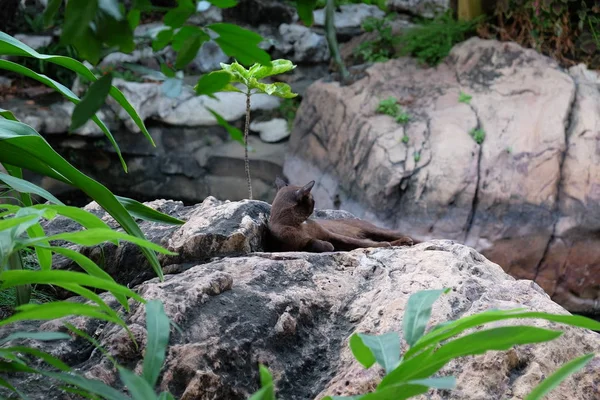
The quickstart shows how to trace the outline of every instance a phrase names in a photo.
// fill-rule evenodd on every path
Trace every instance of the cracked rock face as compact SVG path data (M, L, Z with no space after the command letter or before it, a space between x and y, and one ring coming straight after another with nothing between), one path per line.
M152 278L135 288L144 298L162 300L166 313L183 329L183 336L172 329L169 351L158 384L160 390L169 390L177 399L247 399L258 387L258 362L266 364L274 376L279 398L295 400L320 399L324 394L353 395L373 389L382 376L377 366L366 371L352 358L347 342L353 332L377 334L401 330L404 309L410 295L420 290L446 287L453 289L434 304L430 326L493 308L505 309L523 307L531 310L566 313L532 281L517 281L471 248L445 240L422 243L411 248L367 249L335 253L256 253L238 257L228 257L193 266L178 274L166 275L164 283ZM456 375L458 383L456 391L430 392L433 399L491 399L522 398L542 379L566 362L585 353L600 352L600 335L591 331L561 326L542 321L525 320L518 323L562 329L565 333L554 341L462 358L443 368L441 375ZM120 363L140 373L146 341L144 308L134 304L126 318L140 347L137 351L121 328L79 318L69 321L99 341ZM68 363L79 372L120 389L121 385L116 372L101 352L95 351L81 338L59 343L42 342L35 345ZM595 358L583 371L568 379L548 396L549 400L594 399L600 379L600 359ZM13 375L10 382L20 385L31 399L61 398L56 383L44 379L29 379L26 384ZM0 338L16 330L61 330L62 321L48 321L40 326L33 321L0 328Z
M600 94L597 75L578 66L566 73L551 59L512 43L503 43L473 38L456 46L445 62L433 69L421 68L413 59L403 58L376 64L367 70L365 78L349 86L319 81L310 86L298 112L283 171L294 185L317 179L313 192L319 207L334 208L336 204L358 216L423 239L436 238L452 239L474 247L515 277L535 280L555 299L572 311L600 313L600 269L597 232L600 228L598 151ZM375 112L379 102L392 96L411 117L407 124L397 123L394 118ZM473 137L483 135L483 141L479 145Z

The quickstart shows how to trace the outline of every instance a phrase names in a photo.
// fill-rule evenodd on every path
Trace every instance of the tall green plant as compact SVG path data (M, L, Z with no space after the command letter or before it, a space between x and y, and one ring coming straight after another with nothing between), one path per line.
M195 88L197 94L207 94L204 91L207 86L211 88L219 88L214 91L229 91L243 93L246 97L246 115L244 129L245 163L245 169L247 180L249 199L253 198L252 191L249 160L248 155L248 137L250 120L251 100L251 95L261 93L276 96L282 98L292 98L298 95L292 92L290 86L281 82L270 83L270 84L260 82L262 79L290 71L296 67L291 61L282 59L273 60L271 66L267 66L256 64L247 69L237 62L230 64L221 63L221 70L212 72L201 79ZM215 115L217 121L224 126L231 132L231 127L220 118ZM244 91L232 84L240 83L246 87ZM231 136L236 136L235 133Z

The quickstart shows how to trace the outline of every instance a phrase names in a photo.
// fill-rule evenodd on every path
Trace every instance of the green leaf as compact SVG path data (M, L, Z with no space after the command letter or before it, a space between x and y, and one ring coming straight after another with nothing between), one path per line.
M541 400L564 380L584 367L594 358L594 354L592 353L574 359L565 364L545 379L529 393L525 400Z
M163 392L159 394L158 400L175 400L175 398L168 392Z
M111 361L114 367L117 368L118 364L112 356L99 342L84 331L77 328L73 325L65 321L64 326L77 335L83 338L93 345L97 350L101 351L104 356L110 361Z
M139 238L144 238L144 234L124 207L107 188L96 181L88 177L75 168L51 148L41 136L27 125L17 122L6 120L0 120L0 162L6 163L23 168L51 177L79 188L91 197L115 219L123 228L126 232ZM163 278L162 270L155 253L143 246L141 250L149 261L152 267L159 278Z
M241 63L246 65L250 65L257 62L263 65L271 66L271 59L268 53L257 46L264 39L258 34L253 32L232 24L224 23L217 23L206 26L220 36L215 38L215 42L219 45L225 54L235 58Z
M63 1L64 0L50 0L48 3L43 15L44 26L46 27L50 26Z
M481 354L491 350L507 350L514 345L536 343L552 340L560 336L563 332L528 326L511 326L484 330L467 335L451 341L441 346L437 351L425 358L419 355L414 359L421 361L417 364L408 366L408 362L404 362L383 378L378 388L382 388L396 382L404 382L409 380L427 378L438 371L451 360L462 356Z
M50 320L70 316L85 316L93 318L97 318L105 321L112 322L126 328L125 322L121 320L117 320L103 312L99 307L86 304L80 304L68 301L53 302L38 304L29 304L21 306L17 308L18 312L7 318L0 321L0 326L6 325L18 321L41 320Z
M314 21L313 16L313 11L315 8L318 0L297 0L297 7L298 15L301 20L304 24L304 25L308 27L312 26Z
M84 65L80 62L69 57L41 54L30 47L10 36L0 31L0 54L28 57L32 57L59 65L69 69L77 73L92 82L97 80L96 76ZM109 93L113 98L130 116L145 136L148 141L155 147L155 144L143 122L139 115L133 107L127 100L121 91L114 86L112 86ZM89 41L86 45L90 46Z
M113 18L118 21L122 20L123 16L120 10L119 6L119 2L116 0L98 0L98 5L100 9Z
M278 59L273 61L272 59L271 66L265 66L260 64L256 64L252 66L249 70L249 76L258 80L263 78L280 74L290 71L297 67L289 60L285 59Z
M141 11L136 9L133 9L128 12L127 17L130 29L132 30L136 28L139 25L141 17Z
M108 73L92 84L80 102L76 105L72 115L72 119L70 129L71 132L82 126L86 122L102 107L110 90L112 81L112 73Z
M272 377L267 367L261 364L259 366L260 379L262 388L266 389L263 395L263 399L268 400L275 400L274 385Z
M575 315L553 314L541 312L522 311L520 308L516 310L493 310L487 311L462 318L456 321L451 321L426 334L410 349L405 353L404 358L407 359L412 357L419 351L430 346L433 346L470 328L486 323L508 319L531 318L537 318L583 328L600 331L600 322L594 320L583 316Z
M134 400L157 400L157 397L152 387L142 378L134 373L123 367L119 367L118 370L122 381L132 395Z
M190 38L195 37L200 37L205 41L211 39L201 28L194 26L182 26L173 37L172 42L172 46L173 50L178 51L182 50L184 45Z
M189 37L185 40L180 50L177 55L175 64L175 68L182 69L190 63L196 56L202 44L206 39L198 35Z
M54 89L60 93L73 103L77 104L81 101L72 91L61 84L43 75L38 74L33 71L18 64L4 60L0 60L0 69L5 69L16 72L41 82ZM92 119L101 129L110 141L118 156L121 162L123 169L127 172L127 167L122 155L119 147L111 133L106 126L97 116L93 115ZM0 36L3 34L0 31Z
M410 381L409 384L413 384L426 386L430 388L445 390L453 390L456 386L456 378L452 376L446 376L444 377L438 377L422 379Z
M161 30L153 41L152 44L152 49L156 52L163 49L164 48L168 45L172 38L174 33L174 31L172 28L170 29Z
M35 250L41 270L50 270L52 267L52 253L48 250L40 246L36 246ZM40 223L38 223L28 228L27 232L30 238L44 237L45 233ZM42 242L41 245L48 245L48 242Z
M161 73L165 76L169 78L175 78L176 76L176 71L175 71L166 64L165 63L161 63L160 67Z
M239 3L235 0L209 0L209 2L216 6L222 9L225 8L230 8L235 6Z
M131 399L122 393L98 380L87 379L81 376L70 373L57 373L41 371L35 371L49 377L62 381L80 388L92 393L99 395L108 400L126 400Z
M386 371L388 373L396 367L400 359L400 338L397 332L391 332L381 335L370 335L358 333L358 337L362 340L363 344L370 349L376 360Z
M166 352L169 341L170 325L169 319L165 313L161 300L151 300L146 303L146 318L147 342L143 364L143 377L151 388L155 386L164 362L166 356Z
M174 225L181 225L186 222L155 210L135 200L128 198L119 196L115 196L119 202L123 205L132 216L143 220Z
M178 6L170 10L166 13L163 21L165 25L169 26L173 28L178 28L182 26L187 20L195 11L195 6L192 0L178 0Z
M62 27L61 40L62 44L67 44L72 43L71 40L78 37L81 37L89 27L96 14L98 6L98 0L69 0L65 9L65 20Z
M242 132L237 128L231 125L221 116L217 112L207 107L206 108L216 119L219 125L226 129L232 139L244 145L244 136Z
M203 75L198 81L194 88L197 95L206 95L210 96L214 98L213 94L220 91L230 83L231 75L225 71L215 71L208 74Z
M430 317L433 303L438 299L441 294L447 292L447 289L442 289L438 290L425 290L417 292L411 295L406 306L403 322L403 336L407 343L412 347L423 334Z
M4 289L25 284L47 284L60 286L64 284L76 283L79 285L86 286L109 291L127 296L141 302L145 302L143 298L130 289L117 283L112 280L104 279L89 275L85 273L70 271L53 270L49 271L15 270L10 271L4 271L0 273L0 289Z
M356 334L356 333L351 336L349 341L349 345L354 356L361 365L368 369L377 361L373 353L363 342L359 335Z
M15 227L25 223L29 223L29 227L35 223L34 221L39 221L40 216L30 215L25 215L27 216L16 217L9 219L0 220L0 231Z
M101 219L92 213L80 208L71 206L61 205L40 204L31 207L32 209L43 210L50 210L58 214L69 218L86 228L90 229L97 228L110 230L110 227Z
M261 92L265 93L269 95L273 95L282 98L293 98L298 95L295 93L291 92L291 87L287 84L282 82L278 82L270 84L266 84L258 82L253 78L250 79L249 86L251 89L255 89Z
M26 193L32 193L38 195L43 198L57 204L64 204L50 193L44 189L25 180L5 174L0 171L0 180L15 190L19 192Z
M0 340L0 345L8 342L12 340L25 339L44 341L67 340L71 339L70 335L60 332L15 332L1 339Z
M0 108L0 116L6 119L12 120L15 121L19 121L14 115L11 111Z
M70 367L60 360L58 358L54 357L47 353L34 348L29 347L25 346L14 346L0 349L0 356L2 356L6 353L21 353L30 354L34 356L43 360L49 364L63 371L69 371Z
M147 240L141 239L137 237L108 229L98 228L94 228L81 231L61 233L46 237L45 240L62 240L86 246L91 246L99 244L109 240L122 240L136 244L141 247L151 249L158 252L170 255L177 255L177 254L166 249L161 246ZM38 243L42 239L38 238L32 238L21 242L26 246Z

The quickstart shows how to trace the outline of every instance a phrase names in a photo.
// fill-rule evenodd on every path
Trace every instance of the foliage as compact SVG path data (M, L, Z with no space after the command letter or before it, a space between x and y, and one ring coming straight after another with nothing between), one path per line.
M421 158L421 154L420 151L415 151L413 155L414 160L417 164L419 162Z
M279 112L282 118L286 120L288 124L288 128L291 130L293 126L293 123L296 117L296 115L300 102L297 98L287 98L289 99L284 99L281 103L279 107Z
M487 329L482 329L463 335L468 329L477 328L484 324L505 320L528 319L541 319L594 330L600 330L600 322L584 317L575 315L554 314L517 309L505 310L489 310L453 321L438 324L425 333L434 302L443 294L448 293L450 289L421 290L409 297L402 323L402 336L409 348L405 353L401 354L401 339L399 333L391 332L380 335L353 333L349 339L349 346L356 360L365 368L370 368L377 363L384 369L385 375L374 392L349 397L327 396L322 400L365 400L406 399L426 393L431 389L452 390L456 385L456 379L451 376L433 376L451 361L464 356L483 354L489 351L507 350L515 345L547 342L562 335L561 331L524 325L495 327ZM545 379L528 394L527 400L540 400L569 376L578 371L591 361L595 354L591 353L577 358L567 363ZM257 395L273 385L270 373L267 379L261 380L262 388L250 399L276 399L272 396L267 397ZM269 372L264 372L261 365L261 377Z
M484 130L480 128L473 128L475 129L471 130L470 134L473 138L477 144L482 144L485 138L486 134Z
M400 106L397 99L393 97L387 97L389 98L380 101L376 109L376 112L384 114L393 117L397 123L402 124L408 123L410 119L410 115L404 110Z
M247 176L247 180L249 195L249 199L253 199L248 154L248 137L250 121L250 109L251 105L250 101L251 95L261 93L275 96L286 99L294 98L298 95L292 92L289 85L281 82L267 83L259 82L263 79L293 70L296 66L291 61L283 59L273 60L269 66L258 64L254 64L251 68L247 69L237 62L230 64L221 63L221 70L212 72L202 77L195 88L197 94L211 94L218 91L226 91L242 93L246 94L246 114L244 134L245 156L245 171ZM216 118L220 125L224 126L231 134L236 134L230 125L211 111ZM239 88L233 83L242 84L246 87L244 91ZM208 87L208 92L204 90Z
M359 4L361 3L369 5L374 5L381 9L381 10L386 11L387 9L387 0L335 0L335 5L338 6L350 4ZM327 0L316 0L316 8L325 8Z
M496 3L494 14L497 20L487 26L487 36L497 37L502 40L514 41L526 47L531 47L556 59L564 65L571 66L583 61L592 68L600 68L600 5L597 1L583 0L501 0Z
M398 37L398 41L400 48L399 55L411 55L417 58L421 62L434 66L438 64L447 56L454 45L467 39L468 35L474 32L475 28L483 19L479 17L469 21L458 21L452 16L452 12L448 11L439 15L431 20L424 20L418 25L408 30L402 35Z
M54 80L68 87L71 87L76 77L76 73L68 69L63 68L55 64L45 62L34 58L23 57L19 59L19 63L23 66L45 75ZM43 54L51 54L64 56L72 58L76 57L76 51L71 45L64 45L57 43L50 43L49 45L38 48L37 51Z
M383 18L368 17L363 20L362 29L366 32L374 32L378 35L372 40L369 40L362 43L353 50L354 54L367 62L381 62L389 60L394 56L395 52L394 44L398 39L393 36L390 21L394 19L396 15L392 13Z
M472 98L472 96L468 94L461 91L459 94L459 98L458 101L462 103L469 104Z

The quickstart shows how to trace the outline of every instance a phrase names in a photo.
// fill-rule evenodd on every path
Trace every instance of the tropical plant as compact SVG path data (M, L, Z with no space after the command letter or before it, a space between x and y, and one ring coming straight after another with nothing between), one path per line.
M396 16L393 12L382 18L368 17L363 20L362 29L366 32L376 32L377 36L371 40L366 41L362 43L353 50L354 54L369 62L382 62L391 59L395 53L395 43L398 39L392 35L392 27L390 23Z
M249 195L249 199L253 199L248 152L248 137L250 120L251 98L253 94L261 93L275 96L286 99L294 98L298 95L292 92L290 86L281 82L277 82L268 84L260 82L261 79L287 72L297 67L291 61L283 59L272 60L271 66L256 64L247 69L237 62L230 64L221 63L221 70L212 72L201 78L195 88L197 94L211 94L217 91L227 91L243 93L246 97L246 115L244 129L243 141L245 148L245 169ZM213 111L209 109L213 114L218 122L226 128L233 137L239 138L239 134L228 124ZM245 91L239 88L233 83L242 83L245 87Z
M383 400L387 399L402 400L426 393L431 389L452 390L456 385L456 379L451 376L437 377L433 376L452 360L463 356L482 354L488 351L500 351L507 350L513 346L550 341L562 335L562 331L523 325L498 327L480 330L457 337L469 329L476 328L484 324L505 320L530 319L540 319L600 331L600 322L581 316L529 311L524 309L490 310L437 325L425 333L434 302L449 289L419 291L409 297L402 323L404 341L408 344L408 349L402 356L400 335L396 332L391 332L380 335L371 335L359 333L352 334L349 339L349 346L356 360L365 368L370 368L377 363L384 369L385 375L374 392L347 397L335 396L327 396L322 400ZM527 400L540 400L565 379L585 366L592 360L595 354L589 353L571 360L545 379L528 394ZM275 400L274 393L268 397L263 393L272 393L272 377L261 367L261 380L263 387L251 398Z

